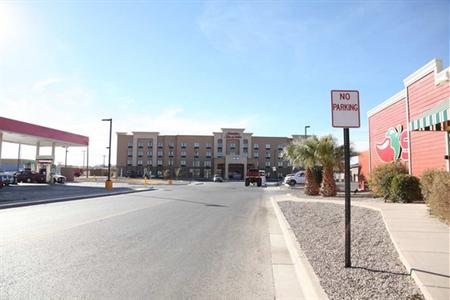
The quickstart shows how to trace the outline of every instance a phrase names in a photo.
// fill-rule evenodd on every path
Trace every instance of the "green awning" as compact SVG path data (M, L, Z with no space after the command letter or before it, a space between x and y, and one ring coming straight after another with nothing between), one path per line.
M410 130L420 130L425 128L434 126L434 125L450 121L450 99L446 99L434 107L425 112L415 119L410 122Z

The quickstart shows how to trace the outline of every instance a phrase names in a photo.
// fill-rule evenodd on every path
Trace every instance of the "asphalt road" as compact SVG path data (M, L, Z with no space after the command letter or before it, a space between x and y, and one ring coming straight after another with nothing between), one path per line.
M267 219L266 200L271 193L268 189L253 187L245 188L242 183L206 183L198 185L176 186L148 192L0 210L0 299L274 299L273 281Z

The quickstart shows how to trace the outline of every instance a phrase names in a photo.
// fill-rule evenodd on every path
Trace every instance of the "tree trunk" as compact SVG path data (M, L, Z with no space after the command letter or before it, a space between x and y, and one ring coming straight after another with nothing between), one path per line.
M319 193L319 186L315 179L315 178L312 172L311 168L306 168L305 177L305 186L304 193L307 195L318 195Z
M323 175L322 186L320 191L323 196L327 197L336 196L337 192L335 180L334 179L333 168L328 167L324 167L323 171Z

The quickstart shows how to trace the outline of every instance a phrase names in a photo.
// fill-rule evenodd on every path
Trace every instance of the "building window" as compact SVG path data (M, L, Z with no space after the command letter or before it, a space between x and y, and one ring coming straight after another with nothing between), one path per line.
M244 148L248 148L248 141L249 140L245 139L243 141L243 146Z
M253 148L255 149L259 149L259 144L253 144Z
M199 158L200 154L199 151L195 151L194 153L194 157L197 158Z
M137 163L138 166L142 166L143 164L143 160L138 160Z
M157 164L158 166L162 166L163 165L163 161L161 160L157 160Z
M234 143L230 143L229 147L231 148L229 149L235 149L236 148L236 144Z
M204 167L211 167L211 161L204 161Z
M144 147L144 143L143 142L139 142L138 144L138 148L143 148Z
M278 167L283 167L283 161L278 161L277 165L278 163Z
M271 157L271 155L270 151L266 151L265 153L265 157L268 159L272 158Z
M219 147L223 147L223 140L222 139L218 139L217 142L217 146Z
M181 151L180 155L181 155L182 158L185 158L187 154L186 151Z
M290 160L287 162L287 166L292 167L292 162Z
M138 157L143 157L144 153L143 151L138 151L137 153Z
M173 166L174 164L174 160L173 159L169 159L168 162L168 166Z
M181 166L184 167L186 166L186 160L181 160L180 163Z
M151 141L149 141L147 145L147 147L151 148L152 146L153 148L153 142Z
M254 152L253 155L254 158L259 158L259 152Z
M173 142L169 142L168 144L169 148L174 148L175 147L175 143Z
M221 151L217 153L217 157L220 158L224 155L223 154Z
M265 144L265 149L271 149L271 145L269 144Z
M158 148L163 148L164 144L163 142L158 142Z
M268 167L272 166L271 165L270 161L266 161L268 162L265 162L265 166Z
M223 153L223 148L221 147L220 146L217 150L217 152L221 153L222 151Z
M200 161L198 160L194 160L193 163L193 167L200 167Z
M248 154L248 148L243 148L243 152L244 154Z
M158 151L157 153L158 157L162 157L163 155L163 151Z
M194 148L199 148L200 146L201 145L197 142L195 143L194 144Z
M211 143L205 143L205 148L207 149L211 149Z
M152 160L148 160L147 162L147 166L153 166L153 161Z
M130 166L132 165L132 160L127 160L127 165Z
M170 156L168 157L174 157L174 151L169 151L168 155Z
M211 151L207 151L205 155L207 159L208 158L211 158L212 154Z
M132 157L132 150L128 150L128 157Z
M277 150L283 150L284 146L283 144L278 144L277 148L279 149Z
M153 152L151 151L147 151L147 157L149 158L153 157Z
M181 144L181 148L185 149L187 147L187 143L183 142Z

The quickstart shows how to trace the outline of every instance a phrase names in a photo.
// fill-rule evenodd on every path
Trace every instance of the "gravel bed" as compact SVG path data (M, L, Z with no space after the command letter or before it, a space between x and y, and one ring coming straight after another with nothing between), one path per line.
M300 245L320 280L322 286L330 299L423 299L421 292L401 262L388 234L381 216L379 212L369 209L358 207L352 207L352 268L344 268L344 206L339 204L284 201L278 203L290 225L294 231Z

